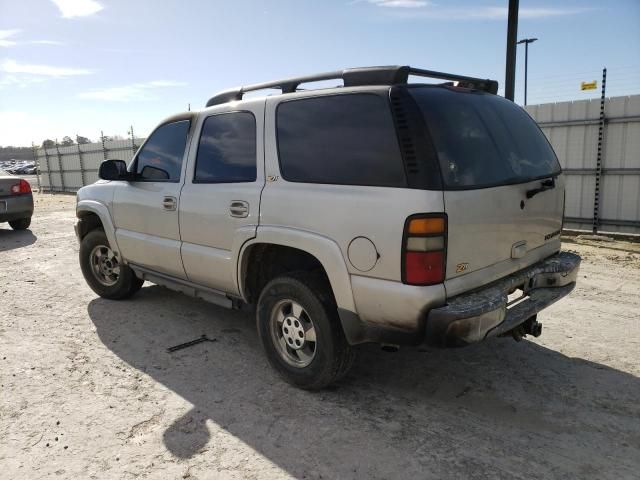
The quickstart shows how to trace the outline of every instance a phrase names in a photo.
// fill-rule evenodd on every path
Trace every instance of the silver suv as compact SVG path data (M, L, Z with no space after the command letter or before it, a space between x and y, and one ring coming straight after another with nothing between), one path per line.
M344 375L353 362L355 345L374 341L395 349L399 344L464 345L497 336L540 335L536 313L573 290L581 258L560 250L565 190L557 157L534 121L517 105L496 95L498 82L406 67L370 67L277 81L228 90L211 98L203 111L181 113L161 121L127 166L122 160L107 160L100 167L100 181L78 191L76 232L80 243L80 266L90 287L101 297L124 300L136 292L146 280L231 308L255 307L258 332L269 362L290 382L306 389L322 388ZM301 89L301 85L320 81L342 82L335 88ZM278 88L280 95L245 98L247 92ZM447 80L439 84L409 84L409 76Z

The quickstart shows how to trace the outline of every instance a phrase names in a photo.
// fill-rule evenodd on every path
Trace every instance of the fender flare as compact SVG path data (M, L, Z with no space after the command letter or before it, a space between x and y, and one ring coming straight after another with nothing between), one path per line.
M240 293L243 299L247 299L243 277L247 267L248 257L247 253L251 246L258 244L272 244L295 248L306 252L315 257L321 264L325 270L328 278L339 310L344 311L357 312L352 292L350 276L343 256L339 247L333 240L318 234L288 227L268 226L259 226L255 237L243 244L240 250L237 266L237 279Z
M100 220L112 250L118 255L120 256L120 250L117 243L115 232L115 228L111 219L111 216L107 206L94 200L80 200L76 207L76 216L81 219L81 212L90 212L96 214Z

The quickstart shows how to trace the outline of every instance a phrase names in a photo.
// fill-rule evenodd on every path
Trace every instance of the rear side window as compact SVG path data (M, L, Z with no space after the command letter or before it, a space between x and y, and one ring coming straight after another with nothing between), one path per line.
M279 158L282 176L286 181L313 183L398 187L406 187L406 178L392 119L387 100L374 94L346 94L296 100L282 103L277 107L277 127Z
M433 88L425 87L410 89L411 93L421 108L439 160L444 183L450 189L462 189L495 186L514 183L521 183L538 178L557 174L561 171L556 156L544 135L528 114L512 102L495 95L455 91L445 88Z
M198 148L194 179L194 183L217 183L252 182L256 180L256 123L253 114L248 112L232 112L208 117L204 122Z
M190 123L190 120L184 120L163 125L157 128L139 151L135 164L135 170L140 180L147 181L179 181Z

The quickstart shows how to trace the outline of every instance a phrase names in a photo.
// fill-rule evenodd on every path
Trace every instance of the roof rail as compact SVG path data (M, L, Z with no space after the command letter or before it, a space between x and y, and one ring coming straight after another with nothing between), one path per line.
M379 66L377 67L368 67L352 68L339 71L328 72L312 75L285 79L233 88L219 93L214 96L207 102L206 107L225 103L236 100L242 100L244 93L265 89L279 89L283 93L291 93L296 91L300 84L311 82L336 79L342 79L345 87L357 86L407 84L409 75L453 81L457 81L459 86L485 91L496 95L498 88L497 80L484 79L428 70L414 68L407 66Z

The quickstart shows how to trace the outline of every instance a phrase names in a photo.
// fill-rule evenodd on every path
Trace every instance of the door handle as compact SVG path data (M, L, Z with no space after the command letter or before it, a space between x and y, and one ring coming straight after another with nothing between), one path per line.
M171 211L175 211L176 209L176 203L177 201L175 197L169 196L165 196L163 199L163 208L166 210Z
M249 204L245 201L236 200L231 202L230 207L230 215L233 217L244 218L248 217L249 211Z

